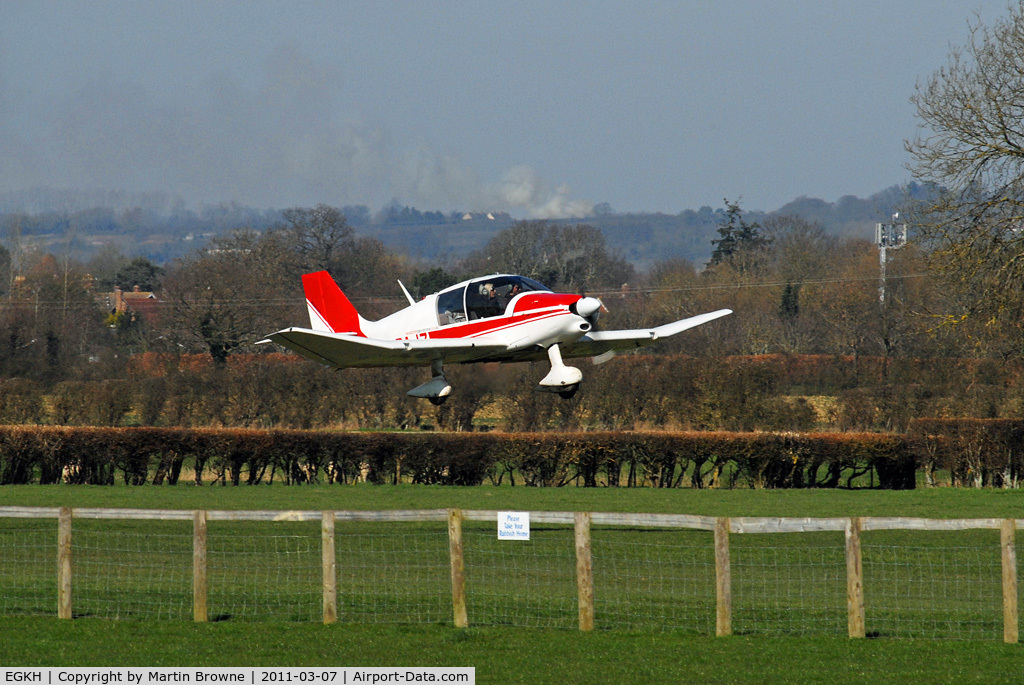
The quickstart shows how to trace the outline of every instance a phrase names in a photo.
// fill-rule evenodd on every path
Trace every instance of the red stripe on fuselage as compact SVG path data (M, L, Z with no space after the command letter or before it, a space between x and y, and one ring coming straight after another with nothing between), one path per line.
M564 295L549 293L528 293L515 302L512 315L504 314L446 327L430 332L427 337L439 339L480 337L527 323L531 323L550 318L573 314L566 308L581 298L577 295Z
M520 315L509 316L505 315L481 319L467 323L450 326L430 332L427 337L437 339L482 337L502 330L520 325L572 314L566 310L555 309Z

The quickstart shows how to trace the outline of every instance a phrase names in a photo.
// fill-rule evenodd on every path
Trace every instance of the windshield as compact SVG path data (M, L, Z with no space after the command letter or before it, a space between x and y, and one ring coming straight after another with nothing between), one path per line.
M437 304L439 325L446 325L495 316L502 314L513 299L521 293L539 291L550 292L550 289L537 281L523 276L492 276L471 282L467 287L453 289L439 294Z
M511 301L518 295L524 292L541 291L549 291L546 287L534 280L520 276L494 276L469 283L466 293L466 310L470 320L490 317L503 314Z

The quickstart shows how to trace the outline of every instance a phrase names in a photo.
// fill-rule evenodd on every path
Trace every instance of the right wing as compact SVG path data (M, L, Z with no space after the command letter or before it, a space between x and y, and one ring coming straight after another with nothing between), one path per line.
M341 333L325 332L302 328L289 328L271 334L259 343L274 342L294 351L305 358L339 368L401 367L426 365L438 360L455 363L481 361L490 355L506 351L505 343L491 343L486 338L458 339L383 340Z
M733 313L731 309L722 309L648 329L629 329L589 332L574 342L561 344L562 357L572 358L585 357L595 357L610 352L638 348L677 334L689 329Z

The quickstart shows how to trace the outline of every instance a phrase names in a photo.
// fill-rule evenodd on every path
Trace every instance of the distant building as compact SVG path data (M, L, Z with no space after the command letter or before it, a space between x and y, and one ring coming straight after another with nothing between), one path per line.
M462 215L462 221L483 221L481 220L494 221L498 220L505 221L510 221L512 217L508 214L503 212L467 212Z
M135 285L131 291L124 291L116 285L112 293L104 293L101 297L105 298L107 311L112 314L137 314L147 321L152 321L156 318L159 301L154 292L142 291Z

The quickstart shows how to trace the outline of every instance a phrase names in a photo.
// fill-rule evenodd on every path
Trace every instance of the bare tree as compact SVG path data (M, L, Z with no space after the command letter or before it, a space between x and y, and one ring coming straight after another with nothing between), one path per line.
M380 240L371 237L357 236L340 209L321 204L313 208L291 208L283 212L285 223L271 231L279 241L283 250L282 257L288 257L291 276L297 284L299 274L323 270L329 271L332 276L347 293L359 296L377 296L391 292L397 293L395 280L403 276L406 269L403 259L389 251ZM382 315L392 311L387 307L375 312L371 304L367 314Z
M260 234L243 229L213 242L210 248L176 264L166 278L164 295L169 304L168 335L185 347L199 345L207 350L217 363L224 364L230 354L250 345L288 320L300 320L294 304L300 302L299 283L290 278L287 267L289 255L276 233Z
M339 262L346 254L351 252L355 244L354 230L348 224L345 216L339 209L322 204L313 208L290 208L282 213L285 223L280 229L288 235L291 250L295 253L301 269L305 271L338 270Z
M469 267L489 271L505 271L534 278L553 288L574 291L604 287L619 287L633 278L634 274L631 264L607 248L604 236L599 229L587 224L571 225L550 224L545 221L522 221L496 234L482 251L469 260Z
M990 323L1003 319L1021 320L1024 285L1024 2L1017 2L1006 17L989 26L975 23L965 46L952 49L948 64L918 85L911 101L916 105L920 131L915 139L905 144L913 159L909 167L918 179L940 189L934 202L929 203L914 220L921 239L932 249L933 264L959 289L965 311L946 315L949 322L965 322L974 318Z

